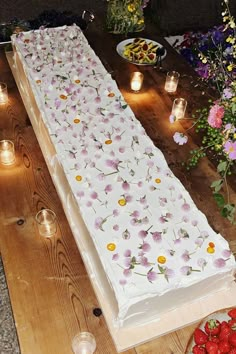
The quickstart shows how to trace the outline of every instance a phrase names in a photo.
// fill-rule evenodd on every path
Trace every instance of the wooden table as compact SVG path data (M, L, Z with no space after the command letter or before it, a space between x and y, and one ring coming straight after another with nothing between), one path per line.
M14 81L2 48L0 54L0 81L7 82L9 90L9 104L0 107L0 140L7 138L14 141L17 153L16 164L12 167L0 168L0 222L1 226L0 247L7 279L22 354L62 354L71 353L71 342L74 335L81 331L91 331L96 337L98 354L112 354L116 351L103 316L96 317L92 311L99 306L52 181ZM165 70L175 69L182 74L177 94L171 96L164 91L165 72L160 72L150 67L139 67L145 77L143 89L139 94L130 93L129 76L137 67L126 62L115 53L116 44L124 37L109 34L104 31L103 25L98 22L90 26L86 35L92 47L116 80L123 95L155 144L162 150L171 168L190 193L197 206L205 213L212 227L229 241L232 249L236 252L235 227L221 217L213 199L209 185L217 177L214 165L206 159L195 171L187 174L181 163L198 141L196 136L191 135L189 144L180 147L175 144L172 137L174 130L168 120L174 96L185 97L188 101L188 114L202 102L201 91L194 88L192 83L193 71L166 43L168 54L163 64ZM126 351L125 354L183 354L188 341L195 325L187 327ZM38 235L34 220L36 211L43 207L51 208L57 213L59 224L59 231L56 238L44 239ZM149 25L146 32L141 35L164 43L155 28ZM232 183L232 192L235 198L235 184ZM179 123L178 129L184 129Z

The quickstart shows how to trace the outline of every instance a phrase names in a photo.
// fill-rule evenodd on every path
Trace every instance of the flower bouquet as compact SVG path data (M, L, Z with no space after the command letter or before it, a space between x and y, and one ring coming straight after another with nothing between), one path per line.
M230 199L230 195L227 183L227 177L236 172L236 32L235 21L230 12L228 0L224 0L224 9L222 13L223 21L223 25L214 28L206 33L190 33L186 34L184 40L178 47L179 52L192 64L197 72L200 76L202 81L215 90L215 100L209 99L209 107L205 107L198 110L193 116L194 122L188 130L195 127L196 132L200 133L202 138L202 143L200 147L191 151L191 155L187 163L187 168L189 169L196 166L201 158L205 157L209 150L211 155L217 163L217 171L219 175L219 179L213 182L211 186L213 191L213 195L221 211L222 216L228 218L230 222L235 223L235 213L236 207L234 202ZM173 139L179 144L183 144L187 142L188 138L186 134L176 132ZM175 120L175 116L170 116L170 121L172 124Z
M109 32L119 34L126 34L130 32L138 32L144 30L144 19L143 8L147 6L149 0L108 0L107 15L106 25Z

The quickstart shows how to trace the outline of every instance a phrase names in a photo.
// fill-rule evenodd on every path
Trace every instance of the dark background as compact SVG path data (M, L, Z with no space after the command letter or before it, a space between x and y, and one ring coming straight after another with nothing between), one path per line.
M180 34L186 31L190 30L205 29L213 26L222 23L222 18L221 16L222 8L221 4L223 0L151 0L148 7L145 11L147 17L151 18L162 31L165 34ZM91 10L96 13L96 17L105 18L107 4L107 0L69 0L65 1L59 0L0 0L0 24L11 20L15 17L26 20L35 18L42 12L46 10L71 11L75 14L81 15L82 11L86 9ZM233 16L236 17L236 0L229 0L229 2Z

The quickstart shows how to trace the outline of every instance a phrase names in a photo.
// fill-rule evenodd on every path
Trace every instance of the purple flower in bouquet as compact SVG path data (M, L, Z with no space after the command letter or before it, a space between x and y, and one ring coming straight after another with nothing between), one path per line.
M149 0L143 0L142 3L142 8L146 8L149 2Z
M193 119L193 123L187 130L187 131L195 127L197 133L201 133L201 143L199 147L190 151L190 155L186 164L188 170L197 166L198 162L207 155L217 162L217 171L220 178L211 184L214 198L221 212L221 215L226 218L233 224L235 223L236 203L232 199L230 195L230 188L227 187L227 176L231 174L235 173L236 153L236 125L235 121L236 105L236 66L235 62L236 54L236 28L235 21L230 12L229 4L228 0L223 1L224 8L222 12L223 25L215 27L205 32L190 32L185 35L182 43L175 48L186 58L200 76L195 86L202 86L202 94L211 96L207 107L202 107L193 112L193 116L186 119ZM173 137L177 144L182 145L186 143L188 138L184 133L176 132ZM173 117L169 117L170 123L174 123ZM212 89L208 91L208 86Z
M199 62L197 68L196 66L196 71L199 75L200 76L204 78L205 79L207 79L209 76L210 71L210 67L209 64L204 64L201 62Z
M229 140L224 144L224 150L228 155L229 159L234 160L236 160L236 141L234 142L233 142Z
M231 89L227 87L227 88L224 89L223 92L222 98L225 99L231 99L233 96L232 90Z

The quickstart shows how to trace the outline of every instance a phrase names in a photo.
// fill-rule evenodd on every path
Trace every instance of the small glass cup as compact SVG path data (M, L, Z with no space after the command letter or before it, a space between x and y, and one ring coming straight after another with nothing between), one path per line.
M176 98L173 103L172 110L171 114L175 116L178 121L178 119L182 119L184 118L187 105L187 101L183 98Z
M178 72L174 71L170 71L169 73L168 71L166 78L165 87L164 87L167 92L172 93L176 92L178 84L180 74Z
M135 92L139 92L141 89L143 83L144 75L140 72L133 72L131 75L131 79L130 83L131 87L131 90Z
M10 165L14 163L15 161L15 153L14 144L12 141L8 140L3 140L1 141L0 142L0 163L4 165Z
M72 343L72 349L74 353L75 354L92 354L95 352L96 348L96 342L95 338L92 333L88 332L80 332L82 333L78 334L73 338Z
M52 210L48 209L42 209L37 213L35 218L36 220L39 232L40 235L44 237L49 237L54 236L57 230L57 226L56 215Z
M7 84L0 82L0 104L4 104L8 102L8 95Z

